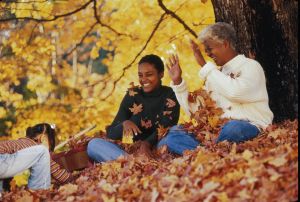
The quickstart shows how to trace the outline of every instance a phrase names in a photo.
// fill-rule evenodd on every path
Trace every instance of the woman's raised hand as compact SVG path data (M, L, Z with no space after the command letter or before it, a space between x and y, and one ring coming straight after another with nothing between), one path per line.
M202 53L200 51L198 44L197 44L192 40L190 40L191 47L192 49L197 62L200 66L204 66L206 63L206 62L203 57Z
M179 64L179 60L178 55L173 55L169 58L169 62L166 64L168 71L169 75L174 84L174 85L178 85L182 82L182 78L181 76L182 72L181 68Z

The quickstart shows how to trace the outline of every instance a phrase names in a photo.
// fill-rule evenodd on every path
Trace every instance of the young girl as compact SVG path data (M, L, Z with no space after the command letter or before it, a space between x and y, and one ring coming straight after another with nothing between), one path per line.
M122 101L118 112L113 122L107 129L107 137L111 139L118 140L122 139L123 133L130 133L134 135L133 140L139 147L137 153L151 156L151 148L157 144L158 140L158 128L161 127L167 128L177 124L179 117L179 106L174 93L170 87L164 86L160 83L164 75L164 65L160 57L153 55L146 55L138 62L138 76L141 87L136 87L129 89ZM95 138L89 142L87 150L89 157L98 162L113 160L126 153L115 144L99 138Z
M47 123L41 123L32 127L28 127L26 131L26 137L16 140L0 141L0 193L2 189L1 184L1 180L7 178L13 177L15 175L28 169L30 170L30 175L28 183L28 188L33 190L42 189L49 189L51 182L51 175L57 183L60 184L70 181L73 177L67 170L61 168L57 163L52 160L50 156L49 151L53 151L55 146L55 127L54 127Z

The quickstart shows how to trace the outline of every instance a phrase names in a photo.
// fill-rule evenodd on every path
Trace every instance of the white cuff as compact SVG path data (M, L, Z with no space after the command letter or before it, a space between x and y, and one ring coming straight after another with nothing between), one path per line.
M217 66L211 62L207 62L199 71L199 74L198 74L201 79L206 80L206 78L210 72L214 69L217 69Z
M170 82L170 86L173 90L175 93L179 93L187 91L187 87L185 82L182 78L182 82L180 84L176 85L174 85L173 81Z

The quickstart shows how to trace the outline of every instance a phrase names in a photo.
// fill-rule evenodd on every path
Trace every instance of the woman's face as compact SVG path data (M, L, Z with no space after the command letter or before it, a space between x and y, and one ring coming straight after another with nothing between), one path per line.
M161 85L161 78L163 77L163 73L164 72L158 73L157 69L155 69L154 65L147 63L141 63L138 67L138 75L140 84L145 92L151 92L157 88Z
M217 65L220 66L224 65L227 61L227 58L225 57L227 53L226 46L222 43L210 40L208 40L203 43L205 47L205 51L208 56L212 58Z

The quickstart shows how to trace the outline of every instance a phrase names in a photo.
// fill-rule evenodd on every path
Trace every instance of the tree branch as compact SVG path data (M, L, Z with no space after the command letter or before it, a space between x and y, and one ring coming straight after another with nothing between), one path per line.
M159 6L169 15L170 15L174 18L181 24L183 25L185 29L189 31L196 39L197 37L197 35L194 30L191 29L181 18L172 11L166 8L166 7L163 3L162 1L164 0L158 0Z
M129 36L129 35L122 33L119 32L110 26L102 22L99 16L98 17L97 8L97 0L93 0L93 4L94 16L97 22L98 23L102 26L107 28L119 36L121 35L128 36Z
M82 44L86 37L88 37L88 36L90 33L94 28L97 24L97 22L95 22L83 36L79 42L77 43L76 44L71 50L63 55L64 57L69 55L75 51L78 47L79 46Z
M30 20L39 22L43 22L54 21L58 19L59 18L66 17L74 14L80 11L85 9L88 5L94 1L95 0L89 0L89 1L80 7L68 13L63 14L59 15L54 15L52 18L48 19L38 19L31 17L16 17L0 19L0 22L4 22L8 21L24 19L25 20Z
M166 13L162 14L159 20L154 28L151 33L143 47L141 49L130 63L124 67L123 68L122 73L113 83L113 88L109 94L105 97L101 99L104 101L110 96L111 96L115 89L116 85L121 79L125 74L126 70L130 68L134 63L136 60L146 48L151 40L158 29L160 25L163 21L165 16L166 16Z

